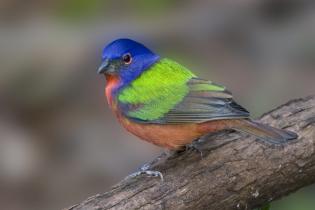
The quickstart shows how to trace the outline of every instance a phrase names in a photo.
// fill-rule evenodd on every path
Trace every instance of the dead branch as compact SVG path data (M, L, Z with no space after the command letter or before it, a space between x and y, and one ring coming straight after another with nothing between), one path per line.
M146 209L216 209L220 210L241 209L252 209L279 198L315 182L315 96L294 100L277 108L262 116L260 121L277 127L291 130L298 133L299 139L286 145L279 147L263 144L254 140L252 136L243 135L237 132L222 132L210 137L204 143L203 148L209 148L204 152L203 159L197 151L187 151L171 157L166 161L155 168L164 174L164 183L158 178L141 176L131 179L121 181L108 192L96 195L68 209L75 210Z

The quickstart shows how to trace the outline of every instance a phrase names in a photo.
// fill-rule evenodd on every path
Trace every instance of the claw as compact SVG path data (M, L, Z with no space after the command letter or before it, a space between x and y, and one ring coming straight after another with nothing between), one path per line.
M150 168L152 164L151 163L148 163L144 164L144 165L140 167L140 171L146 171L150 169L148 168Z
M129 175L125 178L125 180L139 176L139 175L143 175L144 174L148 176L156 177L160 177L160 178L163 183L164 179L163 175L162 173L158 171L146 170L141 170L136 172L135 172Z
M127 176L124 180L125 180L136 177L140 175L146 175L152 177L160 177L160 178L163 183L164 179L163 175L162 173L158 171L152 170L151 169L163 162L170 156L168 153L163 153L160 155L155 159L149 163L144 164L144 165L139 168L139 171L133 173Z
M189 150L191 150L199 152L200 155L203 160L204 155L203 157L203 151L198 147L197 142L195 143L194 141L193 143L186 145L186 149Z

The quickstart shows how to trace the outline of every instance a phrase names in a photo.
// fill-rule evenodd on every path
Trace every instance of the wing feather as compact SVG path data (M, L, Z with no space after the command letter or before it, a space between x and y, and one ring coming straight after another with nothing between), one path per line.
M249 118L249 112L234 101L232 95L225 87L197 77L186 68L171 60L167 59L163 59L145 72L130 85L120 92L118 96L118 103L119 109L125 117L140 123L174 124L193 123L200 123L213 120L224 119Z

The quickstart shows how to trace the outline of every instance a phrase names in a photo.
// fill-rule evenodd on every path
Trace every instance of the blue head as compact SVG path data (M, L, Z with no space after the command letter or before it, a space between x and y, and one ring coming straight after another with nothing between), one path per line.
M154 53L143 45L137 42L130 39L118 39L105 46L102 55L102 63L98 70L98 74L118 75L122 82L126 84L138 77L141 73L147 69L153 64L159 60L159 56Z

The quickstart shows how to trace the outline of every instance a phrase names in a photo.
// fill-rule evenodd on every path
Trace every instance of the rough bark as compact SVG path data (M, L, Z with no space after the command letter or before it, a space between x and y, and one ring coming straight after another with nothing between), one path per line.
M291 130L298 133L299 139L280 147L269 145L256 141L254 137L234 132L223 132L211 136L203 143L202 147L207 148L202 157L195 151L187 151L170 157L163 163L153 169L163 172L164 182L157 178L143 176L121 181L108 192L96 195L68 209L75 210L139 209L210 209L214 210L243 209L252 209L263 205L308 185L315 182L315 96L302 99L293 100L263 115L259 121L277 127Z

